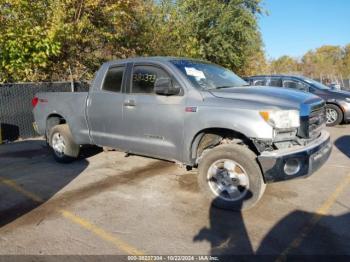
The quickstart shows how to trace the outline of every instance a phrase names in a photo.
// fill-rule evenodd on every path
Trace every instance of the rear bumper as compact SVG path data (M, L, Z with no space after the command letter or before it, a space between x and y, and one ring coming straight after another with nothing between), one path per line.
M262 169L266 184L268 183L287 180L299 177L305 177L310 175L319 169L328 159L332 150L332 146L329 133L323 130L321 134L316 140L304 147L300 147L296 149L277 150L272 152L265 152L258 156L258 160ZM285 170L286 163L298 163L299 168L296 168L294 174L287 174Z

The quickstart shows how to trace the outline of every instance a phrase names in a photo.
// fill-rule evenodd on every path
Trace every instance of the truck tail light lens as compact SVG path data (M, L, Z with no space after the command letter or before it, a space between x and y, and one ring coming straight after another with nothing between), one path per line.
M38 97L34 97L32 100L32 106L34 107L38 104L39 100L39 98Z

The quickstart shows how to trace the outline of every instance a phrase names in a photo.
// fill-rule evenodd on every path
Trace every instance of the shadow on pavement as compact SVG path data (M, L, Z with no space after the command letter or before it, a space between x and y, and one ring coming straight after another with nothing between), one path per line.
M269 232L262 241L256 253L260 255L267 254L281 254L287 247L291 247L292 241L296 239L301 240L300 244L290 250L289 255L319 255L323 256L330 255L350 255L350 212L340 216L324 215L297 210L296 210L279 221Z
M350 135L346 135L338 138L334 143L335 146L345 155L349 158L350 158Z
M229 255L233 254L238 255L248 255L253 254L253 250L243 219L242 212L235 212L227 210L216 208L213 204L214 200L211 205L209 211L210 228L205 227L201 229L198 233L193 239L194 242L199 241L206 241L210 242L211 248L210 254L215 255ZM250 196L252 194L249 192Z
M294 248L290 249L287 255L350 255L350 213L339 216L323 216L315 213L311 213L297 210L289 214L274 225L260 243L255 252L250 239L254 238L254 231L248 232L241 212L234 212L219 209L211 205L209 213L210 228L204 227L194 236L193 241L208 241L211 246L210 255L221 256L220 261L232 261L232 259L248 259L253 258L248 255L262 255L261 258L273 261L284 251L291 246L291 243L297 239L301 240L299 244ZM244 216L251 215L256 216L255 212L248 211ZM233 255L239 257L230 257ZM300 237L304 234L306 236Z
M87 167L89 162L83 158L102 152L101 149L91 148L84 148L81 159L69 164L60 164L56 162L51 155L50 149L46 145L45 141L41 140L27 140L9 144L0 145L0 228L34 209L44 203L78 176Z

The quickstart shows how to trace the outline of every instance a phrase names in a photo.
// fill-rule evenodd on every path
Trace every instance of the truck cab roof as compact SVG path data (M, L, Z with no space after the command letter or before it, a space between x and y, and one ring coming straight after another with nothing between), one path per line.
M103 63L103 65L109 65L125 63L131 62L129 63L144 62L167 62L175 60L182 60L193 61L209 63L208 61L201 60L199 59L182 57L164 56L151 56L147 57L133 57L129 58L121 59L114 60Z

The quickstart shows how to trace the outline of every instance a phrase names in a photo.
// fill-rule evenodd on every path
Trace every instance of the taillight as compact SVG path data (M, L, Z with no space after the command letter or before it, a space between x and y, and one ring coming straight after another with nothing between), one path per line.
M39 98L38 97L34 97L32 100L32 106L34 107L38 104L39 100Z

